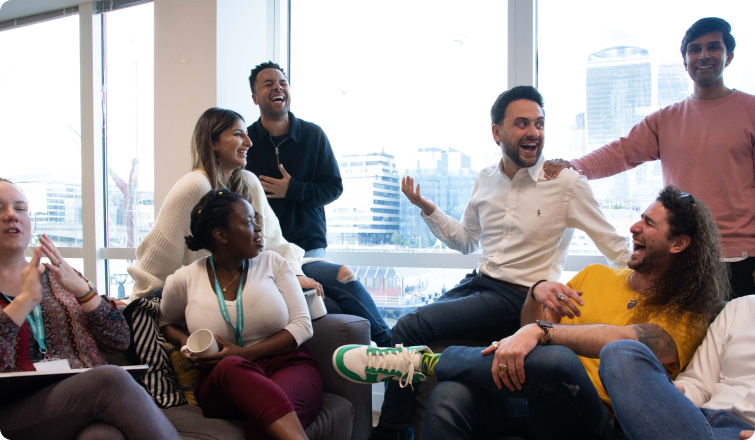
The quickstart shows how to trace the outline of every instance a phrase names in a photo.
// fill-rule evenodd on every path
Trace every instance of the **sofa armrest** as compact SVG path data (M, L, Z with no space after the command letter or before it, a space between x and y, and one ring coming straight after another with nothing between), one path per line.
M370 324L366 319L350 315L334 314L328 314L313 322L314 337L305 343L310 353L319 362L324 383L324 391L340 396L350 401L354 409L354 421L352 435L353 440L369 438L372 426L372 404L371 387L366 385L352 383L341 377L335 370L332 363L333 354L338 347L348 344L359 344L368 345L370 341Z

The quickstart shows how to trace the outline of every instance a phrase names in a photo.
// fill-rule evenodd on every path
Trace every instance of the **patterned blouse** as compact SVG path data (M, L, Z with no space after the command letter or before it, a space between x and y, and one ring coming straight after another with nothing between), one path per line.
M42 276L42 285L43 297L41 304L45 334L45 342L50 356L68 359L72 369L96 367L107 363L101 351L109 353L117 353L128 348L130 337L128 326L123 316L112 301L104 299L96 310L85 313L73 294L63 290L50 272L46 269ZM2 361L0 372L34 371L33 363L44 359L32 334L29 324L26 319L21 327L17 325L0 309L0 354ZM5 308L9 303L4 296L0 295L0 307Z

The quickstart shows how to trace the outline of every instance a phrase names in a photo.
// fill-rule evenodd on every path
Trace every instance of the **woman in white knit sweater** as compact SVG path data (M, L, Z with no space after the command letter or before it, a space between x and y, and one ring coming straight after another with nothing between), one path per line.
M331 301L326 300L329 310L333 310L333 302L344 313L366 318L371 323L371 338L380 346L390 346L391 331L379 313L370 295L357 279L341 281L339 275L348 267L311 259L303 259L304 251L297 246L286 241L281 232L278 220L268 203L263 187L255 175L243 169L246 163L246 152L252 146L244 128L244 119L234 111L212 107L204 112L196 124L192 141L193 170L178 181L170 191L158 215L153 229L137 247L137 264L128 268L128 272L135 281L133 292L134 297L151 297L153 289L164 287L166 278L182 266L188 265L197 259L210 255L207 251L189 251L184 242L184 237L190 234L190 211L208 191L226 188L243 196L251 205L255 212L257 222L262 228L262 235L266 249L280 254L287 262L304 290L315 289ZM317 266L317 274L332 273L332 275L315 280L305 275L302 265L311 263L313 269Z

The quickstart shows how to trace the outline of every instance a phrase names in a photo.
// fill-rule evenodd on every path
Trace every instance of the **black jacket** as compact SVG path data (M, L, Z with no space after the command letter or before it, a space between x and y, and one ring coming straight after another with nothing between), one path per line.
M327 137L318 125L296 118L293 113L289 112L290 129L288 135L277 141L280 162L291 177L285 198L272 198L268 200L280 223L282 234L287 241L294 243L305 250L327 247L325 206L338 198L343 190L339 168ZM248 151L246 169L259 176L266 176L278 179L282 178L273 142L269 133L262 124L260 119L246 129L253 145Z

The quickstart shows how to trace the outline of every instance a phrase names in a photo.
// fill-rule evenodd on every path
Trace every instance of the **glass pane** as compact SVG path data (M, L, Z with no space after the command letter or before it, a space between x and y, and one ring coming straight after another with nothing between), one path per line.
M708 16L722 17L732 25L732 33L737 40L736 56L724 75L726 86L755 94L755 35L750 30L750 18L755 11L755 3L734 1L708 2L695 0L686 2L682 8L679 3L643 0L626 3L592 0L580 2L578 14L572 1L540 0L538 4L538 86L544 98L547 116L546 133L549 140L544 153L547 158L577 158L627 134L632 127L653 111L684 99L693 92L691 81L684 68L680 45L686 29L699 19ZM629 227L655 198L662 185L660 163L655 161L609 178L591 181L592 188L608 219L629 242ZM576 231L570 249L571 254L600 254L585 233Z
M326 208L329 250L352 250L369 249L385 251L443 249L419 217L419 212L400 192L400 177L410 173L422 186L423 192L450 215L460 219L478 171L500 159L500 150L491 136L489 112L494 100L507 86L507 2L497 1L464 2L452 1L321 1L291 0L291 76L293 111L297 116L320 125L330 139L343 176L344 194Z
M130 260L107 260L107 266L109 281L108 296L116 298L124 298L130 296L133 290L134 281L127 272L126 268L134 263Z
M106 41L106 68L107 129L106 152L108 195L107 224L108 247L135 247L150 230L154 222L154 14L154 4L150 3L107 13L105 17Z
M0 50L3 60L0 70L0 142L3 158L0 162L0 176L11 179L23 189L29 199L34 241L43 233L47 234L57 246L82 247L81 146L79 38L79 17L74 15L50 21L0 32Z

